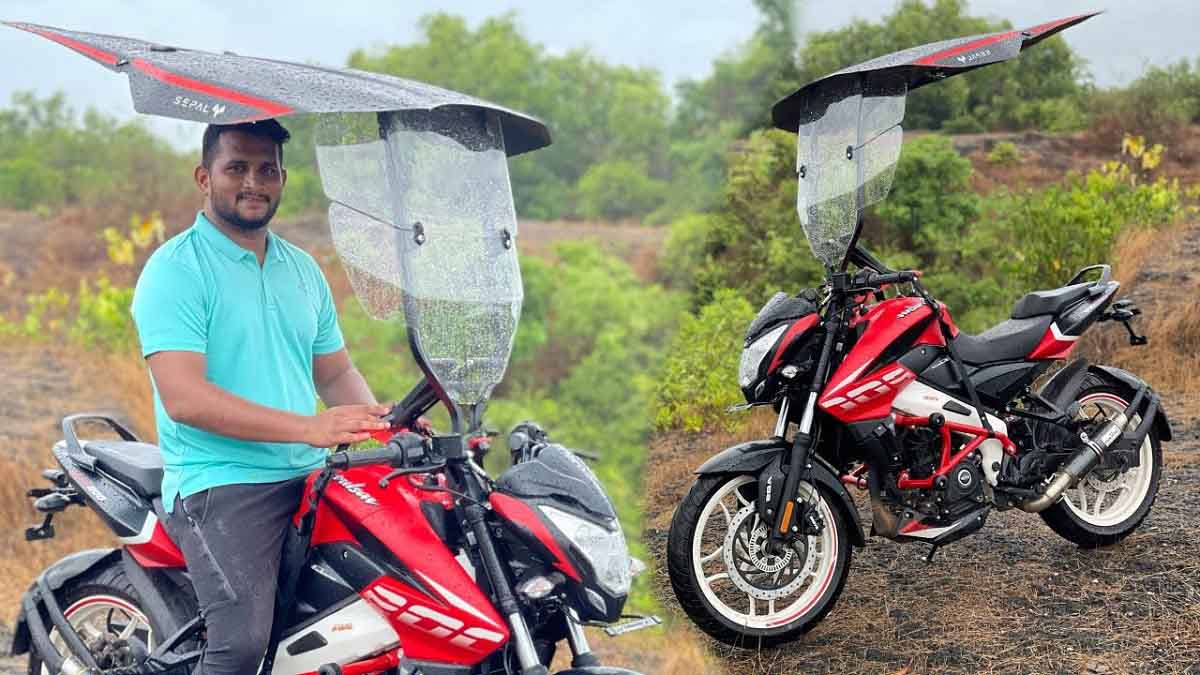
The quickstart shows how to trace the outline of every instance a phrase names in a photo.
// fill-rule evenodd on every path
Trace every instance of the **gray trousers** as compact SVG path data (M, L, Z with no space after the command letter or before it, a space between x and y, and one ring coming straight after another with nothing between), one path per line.
M206 627L207 645L193 675L251 675L257 672L267 646L272 625L282 548L289 521L297 509L303 494L304 479L276 483L220 486L182 499L177 497L165 527L183 552Z

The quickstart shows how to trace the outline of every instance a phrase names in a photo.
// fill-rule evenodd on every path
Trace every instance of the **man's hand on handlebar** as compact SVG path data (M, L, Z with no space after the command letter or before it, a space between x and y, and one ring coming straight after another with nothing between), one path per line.
M373 464L387 464L397 469L418 470L427 470L440 464L431 455L430 440L412 432L403 432L395 435L385 446L350 452L341 447L327 458L326 465L332 468L342 469Z
M332 447L340 445L357 443L369 439L371 431L389 428L389 423L381 418L391 410L387 405L358 405L335 406L308 418L301 441L316 447Z

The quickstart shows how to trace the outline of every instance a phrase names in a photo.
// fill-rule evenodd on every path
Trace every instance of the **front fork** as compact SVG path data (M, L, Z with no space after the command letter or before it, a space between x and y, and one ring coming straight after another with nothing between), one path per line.
M798 499L798 487L802 478L807 476L811 469L810 454L814 448L816 436L813 429L818 394L823 388L828 375L833 354L840 332L841 294L835 290L830 300L825 318L826 330L821 352L815 368L813 377L788 458L783 490L780 496L779 507L774 517L769 540L773 548L778 548L787 540L813 529L819 530L821 523L812 519L812 509L803 508L802 500ZM789 396L785 395L781 407L775 431L777 437L785 440L790 418Z
M779 497L778 508L774 509L774 525L770 534L770 540L777 544L800 534L805 528L802 522L804 513L803 500L798 495L799 483L812 467L809 458L813 443L812 427L817 396L815 392L810 392L806 400L788 458L783 487ZM786 435L790 421L789 416L790 411L789 398L784 397L775 429L775 437L786 440Z

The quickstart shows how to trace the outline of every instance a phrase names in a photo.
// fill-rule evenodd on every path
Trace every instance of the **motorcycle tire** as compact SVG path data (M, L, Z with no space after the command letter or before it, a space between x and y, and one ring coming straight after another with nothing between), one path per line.
M1139 465L1119 472L1098 467L1088 474L1075 486L1067 490L1059 501L1038 514L1055 533L1082 548L1091 549L1112 545L1122 540L1136 530L1147 516L1157 496L1162 467L1161 441L1153 427L1140 449ZM1090 374L1075 400L1081 404L1082 414L1093 408L1108 412L1124 409L1135 393L1127 387L1119 386ZM1129 428L1135 427L1140 418L1135 417ZM1119 492L1112 500L1108 496L1113 492Z
M148 619L135 590L126 577L119 561L113 562L90 570L85 575L72 579L56 592L56 597L68 621L78 627L98 612L102 614L105 625L115 631L121 627L128 628L132 624L131 633L140 639L148 648L152 648L155 637L165 632ZM30 648L28 663L28 675L41 675L47 672L35 648ZM65 645L49 622L49 618L43 612L43 618L47 626L51 626L50 638L57 648L66 653ZM176 620L182 623L189 619L185 616L176 616Z
M794 543L785 556L771 556L764 547L765 525L752 520L758 480L751 475L703 476L693 485L673 516L668 539L668 574L676 597L685 613L700 629L722 643L741 648L761 648L792 641L815 626L834 607L847 579L853 550L846 524L835 505L835 496L822 487L804 482L800 485L801 496L814 507L824 525L818 534L800 538L804 543ZM702 556L702 544L715 541L707 532L709 516L717 515L713 503L723 504L733 489L741 507L734 516L722 515L728 527L740 522L733 534L727 533L720 549ZM708 577L704 567L721 554L724 561L734 560L735 572L724 572L734 589L713 590L720 572ZM799 598L777 611L773 599L767 599L766 614L755 611L766 595L783 592L798 578ZM770 588L784 569L791 575L790 564L793 559L804 567L783 587ZM749 602L745 613L724 600L744 591ZM796 552L802 546L805 553L803 564ZM809 575L813 579L807 588L799 590ZM819 558L811 555L819 547ZM815 569L808 569L815 559ZM742 530L748 520L750 528Z

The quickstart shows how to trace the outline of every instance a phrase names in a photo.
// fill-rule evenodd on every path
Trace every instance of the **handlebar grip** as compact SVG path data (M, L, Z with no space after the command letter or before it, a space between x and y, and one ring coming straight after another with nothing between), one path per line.
M339 451L330 454L326 461L326 466L335 469L344 469L352 467L372 464L391 463L394 459L396 454L395 449L389 446L375 448L353 452Z
M867 276L867 285L873 287L911 282L921 276L921 272L912 270L881 274L871 274Z

